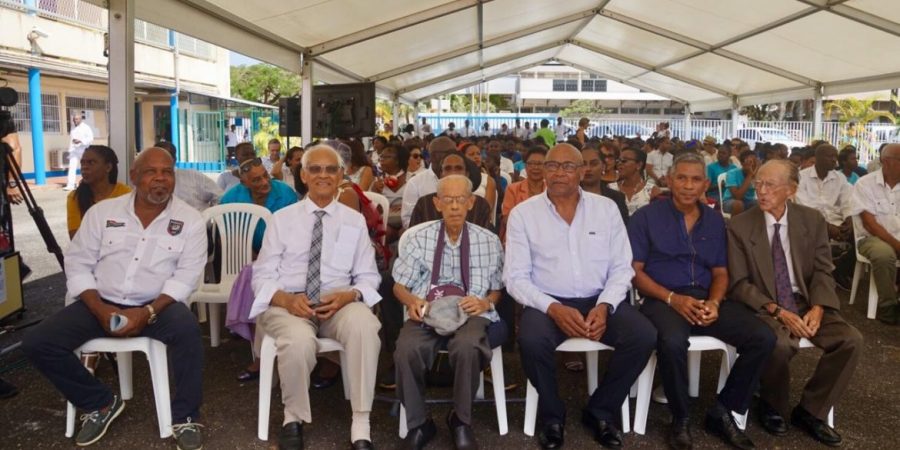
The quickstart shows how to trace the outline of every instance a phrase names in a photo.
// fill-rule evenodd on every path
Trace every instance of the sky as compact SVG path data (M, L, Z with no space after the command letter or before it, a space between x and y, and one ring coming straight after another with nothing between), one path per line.
M230 53L230 62L231 66L247 65L251 65L255 64L260 63L259 61L254 59L232 51Z

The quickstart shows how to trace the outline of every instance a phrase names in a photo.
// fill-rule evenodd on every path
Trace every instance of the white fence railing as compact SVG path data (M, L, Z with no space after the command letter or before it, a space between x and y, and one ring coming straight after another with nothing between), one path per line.
M898 142L898 127L894 125L873 123L867 124L864 131L845 123L835 122L823 122L821 134L815 134L814 122L809 121L739 121L739 129L756 128L768 128L782 131L795 141L807 144L817 139L823 139L839 147L850 144L857 148L859 160L864 164L876 157L878 148L883 144L889 142ZM616 136L620 135L630 137L640 136L645 139L649 137L661 121L669 122L672 136L683 140L690 139L702 139L707 136L713 136L719 141L743 134L733 129L732 120L705 120L691 119L689 127L683 118L625 118L603 117L592 119L588 132L589 137ZM489 124L491 133L496 134L504 123L512 130L517 118L523 123L539 123L543 118L548 120L552 129L556 124L556 116L549 114L501 114L471 115L463 113L438 114L434 113L420 113L418 118L426 118L437 135L445 130L452 121L458 131L462 128L465 120L469 120L472 128L480 131L485 123ZM564 119L563 123L569 127L570 133L574 133L579 119Z

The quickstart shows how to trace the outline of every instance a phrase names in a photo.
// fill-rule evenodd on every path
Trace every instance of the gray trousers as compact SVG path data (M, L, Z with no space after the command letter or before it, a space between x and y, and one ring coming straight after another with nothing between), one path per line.
M468 319L453 336L446 337L438 335L434 330L422 327L421 322L407 321L400 332L394 355L398 396L406 411L407 427L411 430L424 424L428 417L425 402L425 377L443 344L447 343L450 364L454 371L454 410L459 420L467 424L471 424L471 412L479 381L480 373L490 360L492 352L487 340L487 329L490 324L488 319L476 316Z
M895 310L898 304L897 292L895 283L897 271L896 265L897 254L891 246L877 237L869 236L859 241L858 246L859 253L871 261L871 275L874 279L878 298L879 313L893 316L897 314ZM885 317L889 320L893 317Z

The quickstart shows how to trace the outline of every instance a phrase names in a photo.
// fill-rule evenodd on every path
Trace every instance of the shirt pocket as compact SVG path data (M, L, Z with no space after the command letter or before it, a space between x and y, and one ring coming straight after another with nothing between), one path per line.
M874 211L875 215L880 216L887 216L893 214L893 207L889 199L885 198L876 198L874 204Z
M151 260L152 269L156 271L165 271L176 264L182 253L185 243L183 239L168 237L161 237L157 239L153 256Z
M98 260L102 259L124 249L126 238L127 237L125 232L108 232L104 233L100 245Z
M349 272L352 268L358 241L361 237L362 233L360 229L342 225L339 231L337 240L335 243L329 262L331 266L341 272Z

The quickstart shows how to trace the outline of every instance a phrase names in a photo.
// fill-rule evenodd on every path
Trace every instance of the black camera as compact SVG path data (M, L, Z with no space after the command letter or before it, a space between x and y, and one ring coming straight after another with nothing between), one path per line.
M11 113L6 110L0 110L0 138L7 136L7 135L16 131L14 123L11 117ZM18 94L14 89L7 87L2 87L0 90L0 107L13 107L18 101Z

